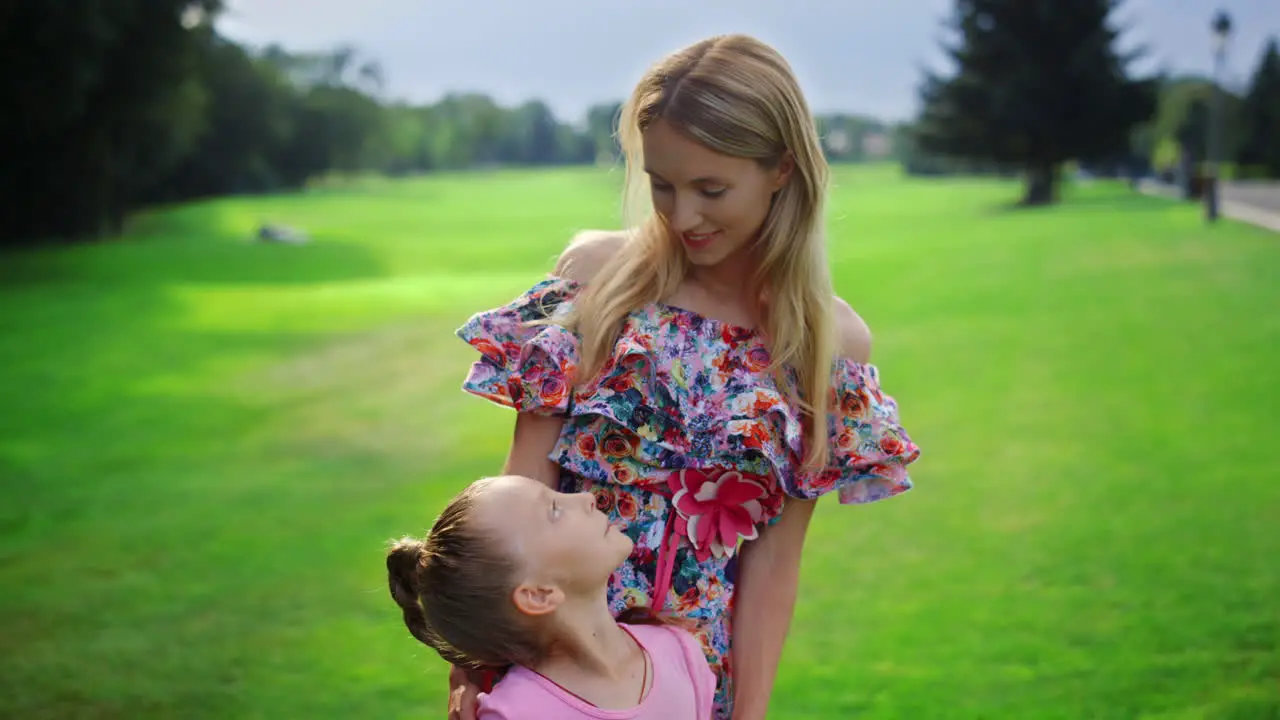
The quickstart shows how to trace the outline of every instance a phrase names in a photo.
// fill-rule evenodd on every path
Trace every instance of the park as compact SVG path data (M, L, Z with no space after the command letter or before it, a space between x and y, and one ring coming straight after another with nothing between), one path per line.
M172 162L126 193L83 198L74 217L50 217L47 178L23 196L39 207L11 225L0 258L0 529L0 716L18 718L443 717L447 666L407 635L387 597L382 555L390 536L421 531L468 479L496 472L509 444L512 415L459 390L474 352L453 333L474 311L507 302L546 274L574 232L616 225L621 167L570 141L583 162L539 161L533 140L526 163L436 157L430 171L288 166L210 164L234 142ZM1129 140L1074 172L1055 172L1050 202L1019 202L1039 190L997 156L988 167L951 163L939 139L927 173L907 172L908 157L834 159L827 242L837 291L870 323L881 368L922 451L912 491L869 509L820 503L806 545L797 605L773 695L770 718L1118 718L1248 720L1280 717L1280 463L1272 449L1280 397L1280 241L1273 175L1215 176L1222 168L1267 167L1276 146L1240 147L1207 172L1224 216L1206 222L1206 206L1147 167L1148 193L1128 172ZM266 225L297 230L299 242L262 242ZM398 163L409 157L390 145L375 147L377 162ZM1212 103L1212 83L1174 104ZM479 112L472 97L430 112ZM360 89L326 88L335 104ZM1163 138L1145 138L1145 158L1155 155Z

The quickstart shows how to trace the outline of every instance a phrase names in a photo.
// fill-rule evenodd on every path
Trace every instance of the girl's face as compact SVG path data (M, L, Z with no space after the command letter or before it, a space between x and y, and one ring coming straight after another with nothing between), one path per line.
M534 479L518 476L509 476L496 479L476 497L476 517L515 555L523 576L517 579L516 603L525 613L536 614L552 610L566 596L585 596L603 590L613 572L631 553L633 546L631 539L610 523L605 515L596 508L594 497L589 493L566 494L555 491ZM538 603L553 603L549 608Z
M767 169L754 160L720 154L682 134L660 117L645 130L642 141L645 170L650 177L653 205L675 241L680 242L693 265L714 266L750 244L754 240L769 212L774 193L786 184L792 163L788 158L773 169Z

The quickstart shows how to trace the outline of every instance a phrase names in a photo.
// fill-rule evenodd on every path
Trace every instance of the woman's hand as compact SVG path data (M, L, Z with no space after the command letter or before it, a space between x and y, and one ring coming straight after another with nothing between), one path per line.
M477 710L477 696L480 690L466 670L452 665L449 675L449 684L450 688L447 720L476 720Z

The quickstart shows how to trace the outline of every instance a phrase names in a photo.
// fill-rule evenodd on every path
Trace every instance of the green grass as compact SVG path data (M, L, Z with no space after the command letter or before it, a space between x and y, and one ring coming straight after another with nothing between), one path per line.
M617 175L578 170L432 178L258 199L229 199L151 212L122 241L0 257L0 578L0 716L29 718L438 717L445 702L443 664L408 636L386 592L381 560L387 538L424 529L444 501L471 478L496 470L505 451L511 415L457 390L472 354L451 333L470 313L507 300L539 278L573 230L614 224ZM877 363L924 455L915 469L917 491L871 508L820 506L805 554L800 601L773 704L775 718L1136 718L1237 720L1280 717L1280 468L1269 446L1279 419L1280 237L1230 222L1206 229L1193 208L1102 185L1070 189L1065 205L1041 212L1006 209L1017 189L996 182L903 182L890 170L839 170L830 238L838 289L873 326ZM262 219L300 224L315 237L304 247L263 247L245 241Z

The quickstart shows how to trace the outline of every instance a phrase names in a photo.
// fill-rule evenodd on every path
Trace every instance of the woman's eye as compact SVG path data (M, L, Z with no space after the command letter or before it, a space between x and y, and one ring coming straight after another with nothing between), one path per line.
M657 192L667 192L671 190L671 186L657 183L651 183L652 189Z
M722 196L726 192L726 188L702 189L702 194L706 197L714 199Z

